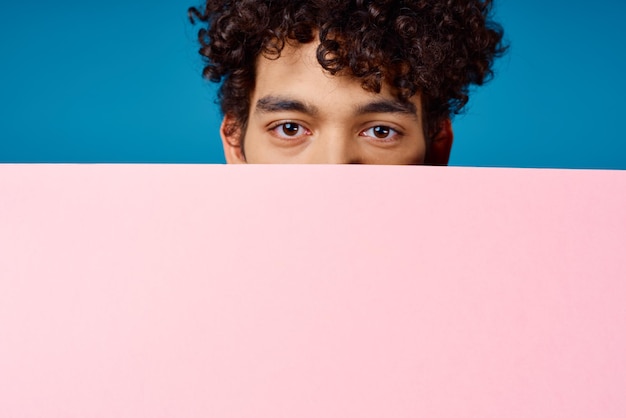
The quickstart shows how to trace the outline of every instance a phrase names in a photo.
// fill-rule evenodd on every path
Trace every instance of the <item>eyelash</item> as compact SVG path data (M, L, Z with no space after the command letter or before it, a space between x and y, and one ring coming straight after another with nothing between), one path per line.
M270 126L269 131L275 136L282 140L291 141L303 138L301 137L311 135L311 131L298 122L290 121L285 121ZM386 143L395 141L404 134L398 130L387 125L381 125L376 125L359 132L359 136L366 137L378 142ZM280 128L284 129L288 125L293 125L298 128L298 131L302 130L304 132L291 136L279 131ZM370 135L365 134L369 131L372 131L377 128L383 128L389 131L389 136L384 138L378 138L374 132Z
M301 124L296 122L290 121L281 122L276 124L269 127L269 131L274 135L280 139L285 140L290 140L299 139L303 136L309 135L312 133ZM293 125L297 127L299 132L301 130L305 132L292 136L288 135L283 132L282 135L279 131L279 127L284 129L287 125Z
M392 142L405 134L396 129L386 125L376 125L371 127L360 132L358 136L364 136L380 142ZM371 135L366 135L366 132L374 130L378 128L383 128L389 131L389 135L385 138L381 138L377 137L374 133Z

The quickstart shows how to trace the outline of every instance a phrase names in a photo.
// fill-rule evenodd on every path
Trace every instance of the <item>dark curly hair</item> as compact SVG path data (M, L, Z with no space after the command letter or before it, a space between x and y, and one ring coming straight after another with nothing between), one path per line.
M481 85L491 77L493 60L505 51L502 28L490 19L492 0L207 0L201 8L189 8L188 14L192 23L198 20L207 24L199 31L200 53L205 59L204 77L214 82L223 81L218 96L222 112L233 116L241 132L245 132L250 104L250 96L255 86L255 66L259 53L271 58L279 57L286 42L310 43L318 36L317 58L321 66L331 74L346 72L361 80L364 89L378 93L386 82L399 100L406 101L418 92L422 95L426 137L431 136L441 121L460 111L468 101L468 93L470 85Z

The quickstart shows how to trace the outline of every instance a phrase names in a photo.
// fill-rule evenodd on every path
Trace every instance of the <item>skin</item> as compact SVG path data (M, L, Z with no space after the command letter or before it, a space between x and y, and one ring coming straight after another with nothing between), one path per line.
M318 63L316 57L317 43L287 45L278 59L270 59L262 55L257 60L256 86L251 95L248 125L244 131L226 129L237 122L230 114L225 116L220 130L227 163L279 163L292 164L311 163L334 164L447 164L453 137L449 119L443 122L431 140L427 141L424 132L421 97L417 94L407 103L399 102L385 84L380 93L372 93L363 89L359 80L348 75L330 75Z

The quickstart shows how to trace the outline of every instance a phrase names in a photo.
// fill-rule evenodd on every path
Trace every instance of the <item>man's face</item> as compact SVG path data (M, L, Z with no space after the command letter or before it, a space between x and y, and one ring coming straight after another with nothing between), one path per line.
M243 154L240 147L232 146L239 143L241 132L228 136L225 126L234 121L227 115L221 128L227 162L232 163L295 163L423 164L425 159L426 148L420 96L416 95L407 103L399 102L385 85L379 94L363 90L360 80L346 75L330 76L318 63L316 57L317 42L296 46L287 45L278 59L269 59L261 55L258 59L256 85L251 97L248 126L243 135Z

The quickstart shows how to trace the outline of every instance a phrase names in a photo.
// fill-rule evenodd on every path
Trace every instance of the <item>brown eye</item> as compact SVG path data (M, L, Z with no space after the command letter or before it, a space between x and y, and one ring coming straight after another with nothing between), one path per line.
M397 141L403 134L395 129L385 125L377 125L363 131L359 134L362 136L368 137L374 140L379 140L383 142Z
M282 132L287 136L291 136L291 137L295 136L299 133L301 128L299 124L293 123L284 123L282 126Z
M302 139L312 134L311 132L301 124L294 122L283 122L272 127L268 130L272 133L271 134L280 139L287 140L291 142L295 140Z
M373 132L376 137L382 139L387 138L392 130L388 127L384 126L377 126L373 128Z

